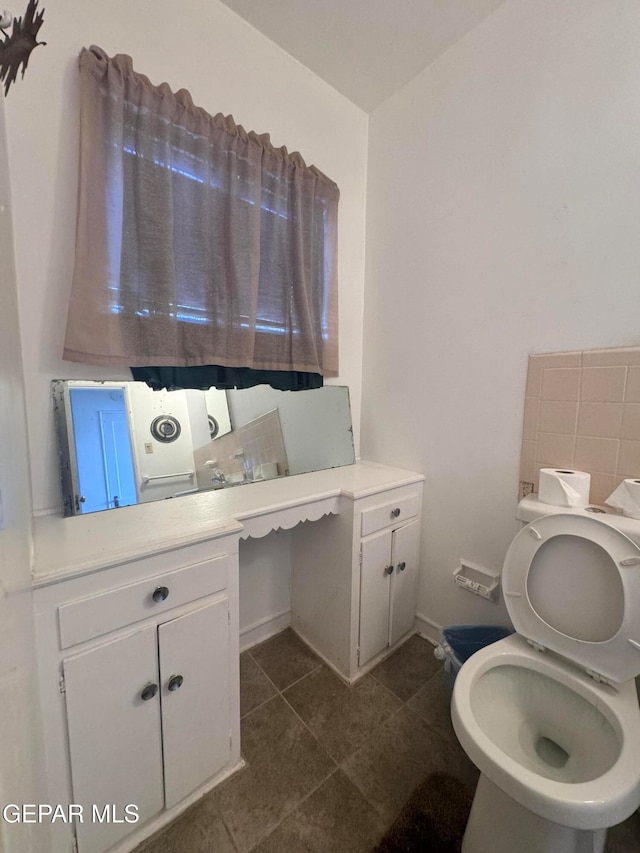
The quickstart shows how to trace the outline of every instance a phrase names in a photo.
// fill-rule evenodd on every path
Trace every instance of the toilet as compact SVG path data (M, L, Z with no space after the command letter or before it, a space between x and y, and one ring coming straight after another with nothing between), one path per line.
M461 849L466 853L603 853L607 828L627 819L640 804L640 712L634 679L640 672L640 522L613 515L592 516L587 509L560 511L528 498L528 512L519 516L530 521L513 539L503 566L502 585L508 611L516 633L479 651L462 666L455 683L451 714L458 740L481 773Z

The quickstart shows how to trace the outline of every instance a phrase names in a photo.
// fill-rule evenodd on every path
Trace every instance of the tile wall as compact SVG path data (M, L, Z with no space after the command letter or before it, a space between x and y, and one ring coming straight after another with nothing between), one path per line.
M278 475L285 475L289 473L287 457L278 409L274 409L254 419L239 429L241 443L246 457L253 470L264 463L276 462L278 466Z
M199 489L211 488L212 469L204 466L206 460L215 460L217 465L228 478L243 471L242 461L234 457L241 449L251 469L255 470L264 463L273 462L277 463L278 477L289 473L288 462L278 408L256 418L247 424L226 434L195 450L194 455L198 485Z
M520 495L538 491L539 469L548 467L577 469L591 473L591 503L602 504L624 478L640 478L640 347L533 355L529 357L523 425L523 435L520 470Z

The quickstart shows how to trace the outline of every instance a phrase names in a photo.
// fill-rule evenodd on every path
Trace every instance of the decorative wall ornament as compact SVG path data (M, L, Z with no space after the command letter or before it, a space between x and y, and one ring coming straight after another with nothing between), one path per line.
M210 439L212 440L218 435L219 429L219 424L217 420L213 416L209 414L208 417L209 430L210 434Z
M177 440L181 433L181 426L177 418L171 415L162 415L155 418L151 423L150 430L153 437L157 440L164 443L169 443Z
M0 31L4 36L4 40L0 42L0 81L4 81L4 94L7 95L11 84L15 81L20 70L23 78L32 51L35 47L47 43L37 41L37 36L43 22L44 8L38 13L37 9L39 0L30 0L23 18L19 17L12 19L12 15L5 10L0 18ZM4 32L12 23L11 35Z

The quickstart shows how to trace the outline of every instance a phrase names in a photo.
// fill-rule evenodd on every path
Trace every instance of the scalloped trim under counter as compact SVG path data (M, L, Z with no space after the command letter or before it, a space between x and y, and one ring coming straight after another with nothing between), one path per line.
M340 513L340 498L354 500L383 492L391 488L422 482L425 475L403 469L361 460L353 465L250 484L246 487L208 491L173 499L73 517L47 516L34 519L33 577L35 587L39 587L194 543L229 535L258 538L278 529L288 529L303 521L319 519L325 515Z

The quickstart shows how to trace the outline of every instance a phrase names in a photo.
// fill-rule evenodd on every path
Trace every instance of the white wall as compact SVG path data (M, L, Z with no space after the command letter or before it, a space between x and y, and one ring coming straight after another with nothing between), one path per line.
M239 576L239 607L240 647L242 651L289 625L291 605L290 585L292 558L291 531L279 530L259 539L241 540L239 546L240 571Z
M193 443L186 391L154 391L143 383L132 383L126 386L130 409L131 436L139 503L168 498L178 492L191 490L196 487ZM153 437L150 430L151 422L160 415L171 415L177 419L181 427L179 437L170 442L164 444ZM194 477L164 478L167 474L188 472L194 472ZM145 484L145 477L163 477ZM149 445L152 453L146 452Z
M31 515L25 415L13 243L11 199L7 161L4 110L0 99L0 257L2 265L2 284L0 291L0 465L0 798L1 804L38 802L38 736L35 718L37 707L30 567ZM37 827L9 826L0 819L0 849L10 853L37 850Z
M514 520L527 353L640 344L640 168L640 62L640 4L632 0L510 0L370 116L362 439L362 456L422 470L427 475L419 611L438 624L505 621L505 611L453 586L450 575L460 555L498 569L517 526Z
M76 365L61 360L68 296L72 274L76 208L78 112L77 57L82 46L98 43L110 54L121 52L133 55L135 67L155 82L168 81L173 88L189 88L196 103L212 112L230 113L248 129L270 133L273 143L298 151L337 182L341 191L339 216L340 338L341 369L337 384L349 384L357 436L359 425L364 264L365 194L368 116L216 0L183 0L177 5L169 0L116 0L106 3L60 0L47 8L41 36L48 44L34 51L25 79L17 82L7 102L9 156L15 199L14 219L18 277L24 284L19 294L35 512L55 510L61 508L49 388L51 378L127 378L127 373Z
M242 426L273 409L278 409L289 470L292 475L354 463L354 451L348 389L330 386L311 391L293 392L282 392L263 385L240 391L231 390L227 396L235 427Z

